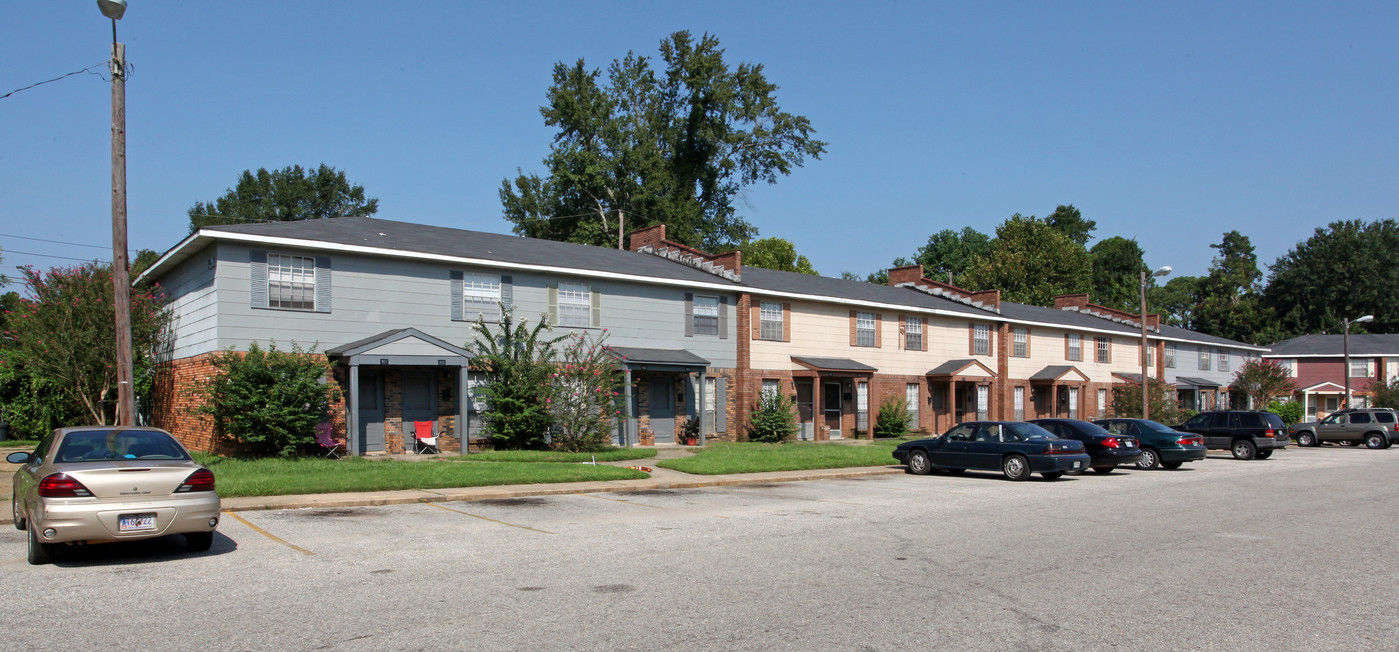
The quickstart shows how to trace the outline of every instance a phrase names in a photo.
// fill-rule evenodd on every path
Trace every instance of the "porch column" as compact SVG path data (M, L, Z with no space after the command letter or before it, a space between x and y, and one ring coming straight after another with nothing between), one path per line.
M458 368L457 395L457 417L455 421L455 435L461 444L461 454L465 455L469 453L469 440L470 432L468 422L469 414L468 367L464 365Z
M698 442L700 446L704 446L706 439L705 434L707 425L705 421L706 389L706 371L702 369L699 373L699 387L698 396L697 415L700 425L698 437Z
M357 404L360 384L358 364L350 364L349 369L349 392L345 402L346 408L347 438L348 449L351 455L358 456L363 454L358 436L359 429L358 408Z
M813 413L813 424L812 441L821 441L820 437L825 421L824 392L824 388L821 377L817 374L812 378L814 412Z
M951 428L959 423L956 406L957 400L957 381L954 379L949 381L949 393L947 400L946 407L950 418L948 428Z
M631 369L628 365L624 370L625 383L624 388L624 406L625 414L620 424L621 434L624 446L631 447L633 439L632 435L636 428L635 407L635 391Z

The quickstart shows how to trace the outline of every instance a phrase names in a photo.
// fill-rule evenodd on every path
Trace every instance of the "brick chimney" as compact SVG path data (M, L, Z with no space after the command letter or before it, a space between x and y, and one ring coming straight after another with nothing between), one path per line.
M985 305L989 305L998 310L1000 309L1001 293L1000 289L994 289L970 293L970 299L974 302L979 302Z
M923 277L923 269L921 264L892 268L888 269L888 285L896 285L903 283L917 283L921 281Z
M662 247L666 237L666 228L664 224L658 224L653 226L640 229L634 231L629 234L629 250L634 251L648 245L658 248Z
M1082 310L1088 307L1089 303L1089 294L1084 293L1080 294L1075 294L1059 295L1054 297L1054 303L1053 307L1056 309L1075 308Z
M742 252L738 250L728 252L710 257L710 262L717 266L730 271L736 274L741 274L741 260Z

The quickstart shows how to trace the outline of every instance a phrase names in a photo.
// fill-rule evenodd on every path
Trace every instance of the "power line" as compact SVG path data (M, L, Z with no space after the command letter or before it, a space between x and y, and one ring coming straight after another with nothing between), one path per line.
M0 233L0 237L21 239L35 241L74 246L102 249L111 249L110 245L94 245L62 241L31 237Z
M2 95L0 95L0 99L6 98L16 93L34 88L41 85L61 80L68 77L86 72L102 77L101 73L91 73L90 71L94 68L106 66L111 62L104 60L103 62L89 66L85 68L65 74L55 78L35 83L28 86L16 89Z
M9 254L13 254L37 256L70 260L85 262L107 262L99 259L64 256L22 251L10 249L0 250L0 255Z

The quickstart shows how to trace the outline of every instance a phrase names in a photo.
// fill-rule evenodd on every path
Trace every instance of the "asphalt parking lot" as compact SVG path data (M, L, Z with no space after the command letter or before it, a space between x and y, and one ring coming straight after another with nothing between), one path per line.
M227 513L210 553L184 553L179 537L76 551L54 566L32 567L25 563L23 534L9 527L0 536L0 565L11 626L3 649L112 646L148 649L778 649L1131 649L1346 650L1399 648L1393 617L1399 574L1390 558L1399 528L1399 451L1329 447L1284 450L1269 460L1243 462L1218 454L1178 471L1125 471L1013 483L995 474L904 476L372 507Z

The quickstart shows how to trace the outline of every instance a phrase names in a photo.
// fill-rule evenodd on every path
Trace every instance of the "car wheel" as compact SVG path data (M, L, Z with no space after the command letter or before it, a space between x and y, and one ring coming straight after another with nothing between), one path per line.
M27 523L26 519L22 517L18 506L19 502L15 496L12 500L13 523L15 528L22 531L26 529Z
M1313 433L1304 431L1297 434L1296 440L1299 447L1312 447L1318 445L1315 435Z
M1115 471L1115 467L1093 467L1093 470L1097 473L1106 475L1111 473Z
M1148 448L1143 448L1141 451L1142 457L1135 465L1141 469L1155 469L1161 464L1159 456L1155 450Z
M187 549L193 552L201 552L208 551L211 547L213 539L213 531L205 532L185 533L183 536L185 537Z
M1242 439L1234 442L1231 448L1233 455L1236 459L1247 460L1254 459L1257 453L1256 445L1251 440Z
M1027 479L1031 474L1030 468L1027 459L1021 455L1010 455L1003 459L1002 466L1003 473L1007 479L1014 481L1022 481Z
M1040 474L1044 479L1050 481L1057 480L1063 476L1064 472L1047 472Z
M965 472L967 470L963 468L948 468L943 470L950 475L959 475Z
M931 471L931 464L926 452L921 450L915 450L910 452L907 464L910 473L918 475L928 475Z
M37 528L32 528L28 530L27 543L27 559L29 564L34 565L39 565L48 564L53 561L55 545L51 544L46 544L38 541Z
M1173 462L1162 462L1161 465L1164 469L1173 470L1180 468L1184 463L1180 461L1175 461Z
M1385 438L1381 435L1377 433L1373 433L1365 437L1364 442L1367 448L1374 449L1383 449L1385 442Z

